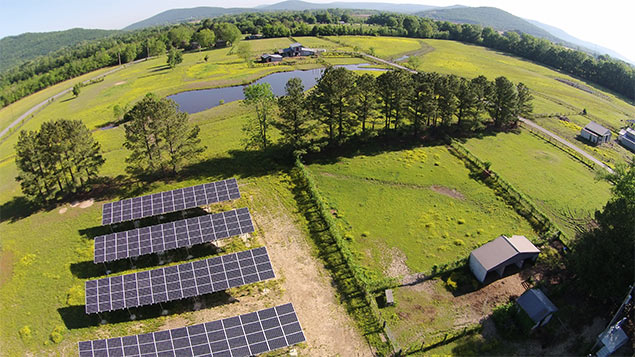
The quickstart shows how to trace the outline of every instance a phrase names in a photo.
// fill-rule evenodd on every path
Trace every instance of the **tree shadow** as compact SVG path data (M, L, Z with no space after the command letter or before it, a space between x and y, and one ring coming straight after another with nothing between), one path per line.
M61 103L63 103L74 100L78 97L77 96L73 96L71 97L61 101Z
M41 210L52 210L53 208L49 207L47 208L41 207L28 200L25 196L14 196L10 201L6 202L0 206L0 223L7 221L14 223L22 219L26 218L35 213Z
M150 254L129 259L124 259L103 263L94 263L94 261L86 261L70 264L70 270L73 275L81 279L92 279L102 277L108 274L115 274L127 271L131 269L141 269L154 268L161 265L184 262L196 259L200 259L220 254L225 251L211 243L205 243L186 248L178 248L157 254Z
M224 291L217 292L196 297L188 298L151 305L101 313L99 314L86 314L84 305L77 305L59 308L58 312L64 322L65 325L68 330L94 326L98 326L105 323L114 324L132 321L131 314L135 315L135 321L141 321L154 318L179 314L190 311L194 311L207 308L211 308L238 302L240 301Z

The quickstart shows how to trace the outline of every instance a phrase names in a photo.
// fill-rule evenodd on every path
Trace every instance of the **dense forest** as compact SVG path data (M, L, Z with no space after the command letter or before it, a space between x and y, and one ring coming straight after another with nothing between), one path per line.
M174 48L187 49L199 44L197 40L208 36L201 36L201 31L212 30L215 40L232 42L236 40L233 29L234 25L244 34L260 33L267 37L277 37L311 35L366 35L399 36L456 40L483 46L513 54L563 71L603 86L635 101L635 68L621 61L605 56L594 57L581 51L572 50L532 36L509 31L501 34L491 28L477 25L442 22L411 15L387 13L376 14L365 18L355 16L350 10L333 9L312 11L251 13L224 16L205 20L197 24L184 24L166 27L159 27L125 33L61 50L13 68L0 74L0 105L5 106L48 86L103 67L130 62L136 59L165 53L166 49ZM229 36L226 24L233 24Z
M26 33L16 36L10 36L0 39L0 72L21 64L33 58L51 53L68 46L76 46L86 42L104 38L117 33L119 31L92 29L86 29L77 28L69 30L40 33Z

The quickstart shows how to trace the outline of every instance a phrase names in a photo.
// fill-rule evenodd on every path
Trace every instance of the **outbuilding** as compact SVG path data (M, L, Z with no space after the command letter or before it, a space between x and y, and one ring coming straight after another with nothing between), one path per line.
M469 258L469 265L472 272L478 281L482 283L485 281L488 274L496 272L500 278L503 276L506 267L514 264L520 269L527 260L535 261L541 251L536 247L524 236L515 235L510 238L502 235L492 241L487 243L471 252Z
M632 151L635 152L635 130L631 128L624 128L626 129L622 129L619 133L618 140L620 144Z
M518 298L517 302L520 307L529 317L535 324L531 329L547 324L551 319L554 313L558 311L556 307L540 289L529 289Z
M594 122L590 122L580 131L580 136L594 144L598 145L603 143L610 142L611 134L610 130L604 127L599 124Z
M282 57L281 55L273 54L263 54L261 57L261 61L266 63L273 62L278 62L282 61Z

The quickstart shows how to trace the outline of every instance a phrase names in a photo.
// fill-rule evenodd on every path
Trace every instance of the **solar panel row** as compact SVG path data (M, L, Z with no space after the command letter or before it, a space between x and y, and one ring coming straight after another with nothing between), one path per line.
M306 340L292 304L288 303L271 308L224 319L187 327L119 338L114 338L80 342L78 345L80 357L97 356L190 356L235 357L250 356L297 344Z
M254 228L248 208L238 209L215 214L201 216L132 230L95 237L94 242L94 262L99 263L154 253L158 253L172 249L185 247L226 238L240 234L253 232Z
M275 277L266 248L261 247L255 249L167 267L118 276L86 281L85 286L85 308L87 314L153 304L210 293L260 281Z
M112 224L147 217L183 210L213 203L241 198L236 179L232 178L226 180L220 181L143 196L107 203L103 205L102 219L102 225Z

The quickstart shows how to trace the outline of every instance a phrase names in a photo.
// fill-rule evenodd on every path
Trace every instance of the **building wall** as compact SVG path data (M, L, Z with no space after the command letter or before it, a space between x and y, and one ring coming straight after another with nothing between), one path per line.
M485 269L472 254L470 254L469 259L469 263L470 269L473 273L478 281L482 283L485 279L487 274L487 270L485 270Z

